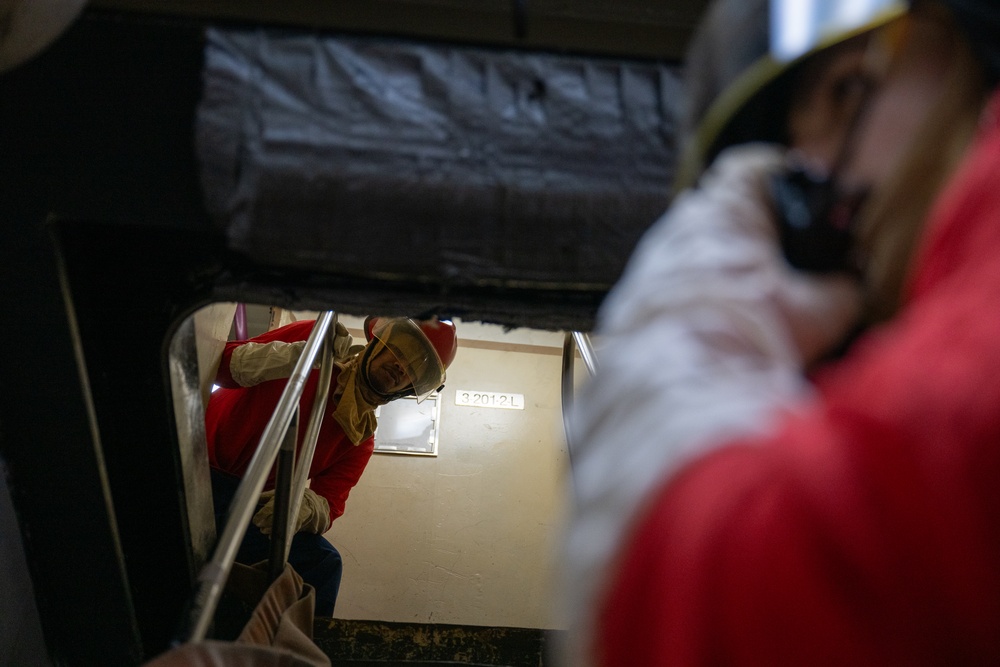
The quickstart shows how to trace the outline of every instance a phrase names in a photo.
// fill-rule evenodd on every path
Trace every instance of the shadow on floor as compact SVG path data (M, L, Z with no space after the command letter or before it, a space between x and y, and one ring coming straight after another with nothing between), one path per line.
M318 618L314 626L314 640L336 666L365 667L386 667L390 665L404 665L408 667L455 665L486 667L545 667L548 647L558 631L522 628L505 628L436 624L366 621Z

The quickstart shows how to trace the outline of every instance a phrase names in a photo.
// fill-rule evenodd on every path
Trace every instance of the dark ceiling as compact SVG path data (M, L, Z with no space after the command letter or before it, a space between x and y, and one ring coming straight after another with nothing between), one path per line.
M354 0L195 0L92 0L89 5L96 8L191 16L212 21L233 21L267 25L385 35L452 42L626 57L677 60L682 57L694 27L707 4L706 0L368 0L361 2Z

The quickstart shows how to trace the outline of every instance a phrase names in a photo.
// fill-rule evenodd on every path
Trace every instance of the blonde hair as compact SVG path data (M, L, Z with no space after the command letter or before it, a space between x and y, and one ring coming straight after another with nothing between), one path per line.
M974 135L980 113L986 99L987 87L982 67L951 17L942 7L928 3L920 8L949 29L951 56L945 90L932 105L914 137L904 152L899 166L885 184L874 192L859 222L859 248L863 254L866 268L865 289L865 318L867 325L890 319L900 308L925 220L933 201L956 167Z

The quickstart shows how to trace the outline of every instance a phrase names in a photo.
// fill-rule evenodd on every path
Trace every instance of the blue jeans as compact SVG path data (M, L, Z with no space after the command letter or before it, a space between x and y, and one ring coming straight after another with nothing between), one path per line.
M332 616L339 589L343 567L340 553L321 535L302 532L294 534L289 551L288 562L304 581L316 589L315 616ZM212 469L211 478L214 511L218 531L223 526L228 514L229 506L237 490L240 478ZM268 559L270 554L270 538L259 530L254 524L250 522L236 557L237 562L250 565Z

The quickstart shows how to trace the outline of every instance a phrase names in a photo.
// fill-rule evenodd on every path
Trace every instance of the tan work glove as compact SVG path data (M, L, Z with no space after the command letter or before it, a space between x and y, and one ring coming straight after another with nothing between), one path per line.
M318 495L310 489L306 487L300 506L293 533L304 532L319 534L323 533L330 527L329 510L329 505L326 499ZM266 535L270 535L272 530L275 499L273 490L262 493L259 499L266 504L254 515L252 522Z
M266 381L290 377L307 341L299 341L291 343L280 341L274 341L267 343L247 342L233 351L230 361L230 372L234 380L244 387L251 387ZM334 350L334 360L341 360L348 357L353 340L345 326L338 322L335 327ZM313 367L318 367L318 361Z
M338 321L335 326L334 350L333 353L334 359L340 361L352 356L351 349L353 343L353 339L345 326Z

